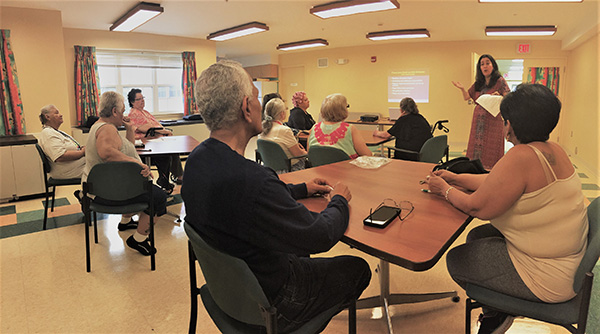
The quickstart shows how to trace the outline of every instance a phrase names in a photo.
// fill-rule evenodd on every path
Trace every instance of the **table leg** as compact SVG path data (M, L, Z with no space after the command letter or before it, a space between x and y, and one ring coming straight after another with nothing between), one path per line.
M410 294L390 294L389 285L389 262L388 262L380 258L380 263L377 268L380 284L380 295L357 300L357 309L364 309L368 308L381 307L388 326L388 333L393 334L393 330L389 310L389 305L396 305L412 303L416 303L434 300L446 298L451 298L455 302L460 301L456 291L436 293Z

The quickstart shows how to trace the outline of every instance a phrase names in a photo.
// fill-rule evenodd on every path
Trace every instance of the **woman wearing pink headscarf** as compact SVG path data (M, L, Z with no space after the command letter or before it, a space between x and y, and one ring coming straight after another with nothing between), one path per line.
M294 108L290 112L289 121L288 119L287 125L292 128L300 130L310 130L315 123L315 122L311 115L307 111L308 107L310 106L310 102L307 97L305 92L300 91L293 94L292 101Z

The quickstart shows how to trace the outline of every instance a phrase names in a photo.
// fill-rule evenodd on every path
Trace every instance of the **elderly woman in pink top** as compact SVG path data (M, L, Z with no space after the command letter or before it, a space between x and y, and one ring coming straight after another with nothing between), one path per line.
M131 109L128 116L132 125L135 129L135 139L139 139L144 138L150 129L155 128L153 137L164 136L169 136L173 133L169 130L164 128L149 112L144 109L145 105L145 100L140 89L134 88L128 93L128 99ZM169 182L169 174L171 174L176 183L181 184L183 173L183 169L178 155L169 155L165 156L152 157L152 164L156 165L158 170L159 176L156 183L166 192L170 194L175 186Z

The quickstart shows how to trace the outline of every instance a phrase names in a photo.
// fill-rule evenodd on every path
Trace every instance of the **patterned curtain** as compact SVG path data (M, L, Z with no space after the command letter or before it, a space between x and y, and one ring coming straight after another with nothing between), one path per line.
M11 135L26 134L25 122L23 115L23 108L21 99L16 65L14 57L10 44L10 30L0 30L1 34L0 39L1 44L0 49L1 65L0 74L1 88L0 101L2 113L2 117L0 125L0 135L4 136Z
M559 67L531 67L528 71L528 76L527 83L536 83L544 85L549 88L558 96L559 86Z
M97 110L99 103L99 86L98 68L95 53L95 47L89 47L74 45L75 59L75 90L76 112L78 125L82 125L86 123L88 116L98 116Z
M183 94L184 102L184 115L188 115L197 113L197 109L195 99L194 88L197 77L196 71L195 52L183 52L182 55L183 64L182 85Z

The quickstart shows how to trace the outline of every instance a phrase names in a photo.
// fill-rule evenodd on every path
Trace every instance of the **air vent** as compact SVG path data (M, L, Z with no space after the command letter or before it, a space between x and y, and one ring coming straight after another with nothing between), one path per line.
M324 68L328 67L328 58L319 58L317 64L318 68Z

